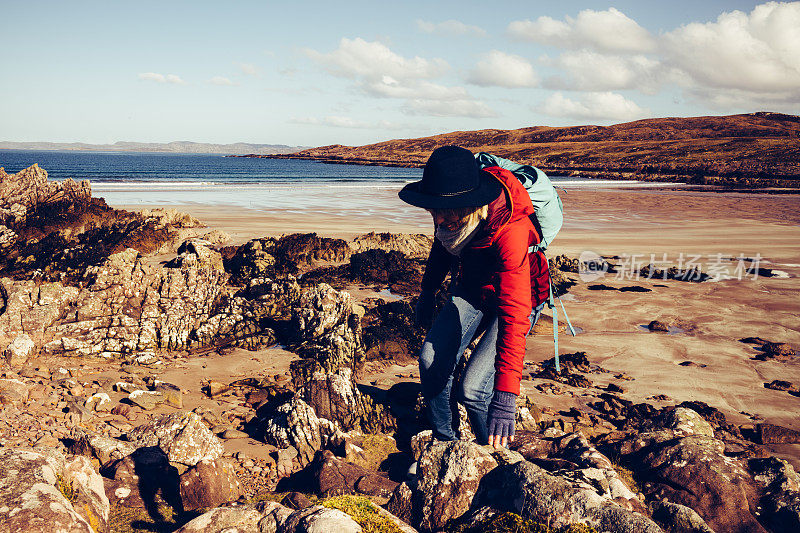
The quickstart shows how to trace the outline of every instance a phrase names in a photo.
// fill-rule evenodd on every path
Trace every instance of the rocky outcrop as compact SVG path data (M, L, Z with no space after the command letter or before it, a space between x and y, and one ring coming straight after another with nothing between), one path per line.
M309 463L314 455L331 436L335 435L338 429L334 423L326 419L320 419L311 407L298 397L294 397L288 402L278 407L266 422L264 433L265 442L281 448L293 447L296 451L302 465Z
M351 368L345 367L335 373L315 372L310 380L301 387L299 394L314 410L319 417L337 422L340 428L345 431L357 430L367 433L390 433L396 426L395 421L391 414L381 404L377 404L373 399L360 391L353 379Z
M341 368L350 368L355 376L363 363L363 351L361 345L361 330L360 317L355 311L351 295L344 291L338 291L326 284L321 284L303 291L292 310L292 330L298 341L297 352L306 360L292 365L293 378L296 386L301 386L311 378L314 372L321 370L330 373L335 373Z
M0 166L0 223L13 227L24 225L29 214L44 206L53 205L71 205L91 202L91 189L88 180L84 180L78 183L71 179L67 179L61 182L48 181L47 172L36 164L15 174L8 175Z
M406 257L410 259L417 259L426 260L430 251L434 240L429 236L422 234L410 234L376 233L372 232L355 237L349 244L353 252L362 252L375 249L390 252L394 251L402 253Z
M346 241L340 239L322 238L313 233L308 234L292 234L276 238L254 239L237 248L226 262L226 267L231 274L233 283L246 284L250 279L262 277L272 278L299 273L301 268L311 265L319 261L328 261L341 262L349 258L351 251Z
M96 356L111 358L146 350L185 348L193 342L192 334L215 314L215 303L225 288L226 277L218 253L206 248L189 244L168 268L156 269L147 265L136 250L130 249L111 256L101 265L87 268L83 276L84 288L65 286L59 283L38 284L32 281L3 280L8 296L5 313L0 316L0 327L7 340L26 333L46 352L52 354Z
M143 214L109 208L101 198L92 198L88 181L78 184L70 179L59 182L48 181L46 172L35 165L11 176L0 169L0 250L0 274L18 279L31 279L62 282L73 285L79 284L81 276L88 266L101 264L109 256L129 248L137 249L142 254L172 252L176 244L188 237L198 234L202 223L193 217L173 210L147 210ZM223 239L222 235L208 234L208 238Z
M253 349L276 342L276 334L266 326L269 319L289 312L300 291L299 286L292 280L277 282L259 280L240 295L232 295L226 285L227 281L220 254L209 248L203 240L189 240L179 247L179 254L163 268L152 267L136 250L129 249L111 256L100 265L88 267L81 277L83 286L77 287L54 283L0 279L5 289L5 312L0 315L0 348L27 336L33 340L35 347L27 352L41 350L48 354L75 356L125 357L148 351L185 349L202 346L215 342L231 342ZM23 351L15 345L14 353L19 355ZM17 361L23 356L15 355Z

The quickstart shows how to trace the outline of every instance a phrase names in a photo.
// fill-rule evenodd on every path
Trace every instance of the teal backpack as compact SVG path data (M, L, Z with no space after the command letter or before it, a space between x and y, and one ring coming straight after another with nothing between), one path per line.
M478 152L475 157L481 169L493 166L497 166L510 171L516 176L528 192L535 211L530 217L532 222L541 236L541 242L531 247L529 252L541 251L543 253L555 237L563 224L563 204L556 190L551 181L544 172L537 168L529 165L524 165L484 152ZM548 303L553 315L553 328L555 351L555 363L556 371L560 373L560 365L558 349L558 321L553 288L551 279ZM565 310L563 303L558 297L565 318L570 332L575 337L575 331L570 322Z

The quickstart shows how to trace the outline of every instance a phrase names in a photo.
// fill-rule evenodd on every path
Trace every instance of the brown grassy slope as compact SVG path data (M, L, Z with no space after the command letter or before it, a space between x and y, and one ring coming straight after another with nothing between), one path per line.
M279 157L321 160L331 162L401 166L422 166L435 147L451 144L463 146L473 151L487 151L516 161L534 165L552 173L598 177L616 177L660 180L664 179L752 186L800 186L800 116L761 112L744 115L647 119L610 126L536 127L508 130L461 131L415 139L399 139L357 147L337 145L318 147Z

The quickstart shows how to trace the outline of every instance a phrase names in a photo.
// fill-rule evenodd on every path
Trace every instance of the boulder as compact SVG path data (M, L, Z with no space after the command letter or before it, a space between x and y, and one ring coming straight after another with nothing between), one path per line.
M415 510L420 529L427 531L437 531L447 526L449 522L462 516L470 507L483 476L497 466L496 460L480 445L466 441L450 441L435 444L422 454L418 462L418 484L414 495L415 501Z
M762 444L789 444L800 443L800 431L772 424L763 423L756 425L756 433L758 441Z
M664 529L666 533L715 533L702 518L692 509L683 505L678 504L667 501L658 501L654 506L653 515L653 519L659 523Z
M4 356L9 365L13 367L21 367L35 351L35 344L31 337L27 334L23 333L24 334L17 335L11 343L5 348Z
M192 466L203 460L215 460L224 452L220 441L205 425L197 414L190 412L179 412L173 414L160 417L151 423L137 427L128 433L128 441L139 447L158 446L168 457L170 461Z
M134 444L99 434L90 434L79 430L76 435L73 435L73 442L69 449L71 453L97 459L100 465L104 465L112 461L119 460L135 452L136 448Z
M314 506L302 510L296 511L290 515L277 531L284 533L328 533L332 532L343 533L361 533L363 528L348 515L342 511L321 506Z
M201 508L215 507L225 503L237 500L243 493L233 465L231 460L220 458L213 460L202 460L180 476L180 493L183 510L193 510Z
M276 502L268 501L255 504L233 504L216 508L198 516L174 532L176 533L275 533L291 514L292 510Z
M389 497L398 484L385 477L369 471L362 467L346 461L334 455L331 451L321 450L316 453L310 466L311 474L314 481L314 492L321 495L328 496L357 493L373 496Z
M325 419L320 419L309 405L298 397L294 397L288 402L279 406L271 417L267 420L264 432L264 438L267 443L281 448L294 447L298 452L301 464L306 465L313 459L315 452L322 447L323 440L335 433L337 429L334 423Z
M42 451L30 449L15 449L5 448L0 450L0 506L3 510L3 524L8 531L24 531L32 533L49 533L55 531L84 532L91 533L105 529L109 516L109 503L104 491L102 478L95 472L86 458L82 457L67 458L54 450Z
M696 412L694 410L683 407L678 407L673 410L669 411L666 416L665 425L670 428L687 436L692 435L696 435L714 437L714 431L710 423Z
M593 486L582 480L572 481L549 473L529 461L521 461L510 465L501 466L484 477L474 505L478 508L487 506L499 511L519 514L522 518L549 525L552 529L567 528L572 525L581 524L612 533L660 533L661 529L653 521L642 514L625 509L606 496L600 495Z
M757 487L741 461L724 455L725 445L722 441L704 435L693 435L687 437L667 440L644 447L636 460L636 469L644 477L643 492L651 499L666 500L692 508L715 530L737 533L763 532L764 528L759 523L754 514L759 500ZM640 434L639 439L644 440L648 436Z
M177 510L181 510L179 478L178 471L174 466L170 465L169 460L165 453L158 447L144 447L138 449L133 453L108 464L101 470L104 476L106 487L106 493L116 506L120 506L132 508L145 508L149 511L156 509L155 498L157 494L172 507Z

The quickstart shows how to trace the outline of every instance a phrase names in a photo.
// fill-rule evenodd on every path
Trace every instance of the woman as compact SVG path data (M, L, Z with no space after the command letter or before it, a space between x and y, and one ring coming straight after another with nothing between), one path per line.
M526 190L512 173L499 167L480 169L471 151L455 146L445 146L435 150L427 161L421 181L409 184L398 193L403 201L431 212L435 226L435 238L427 263L417 308L417 320L427 326L433 313L434 296L448 272L453 271L450 298L430 327L420 355L420 377L435 437L441 440L454 440L452 390L456 365L472 340L483 333L466 366L455 397L465 405L473 431L480 443L501 447L513 440L515 415L525 351L525 337L535 323L549 293L549 274L546 260L541 252L529 253L529 248L541 240L529 217L534 210Z

